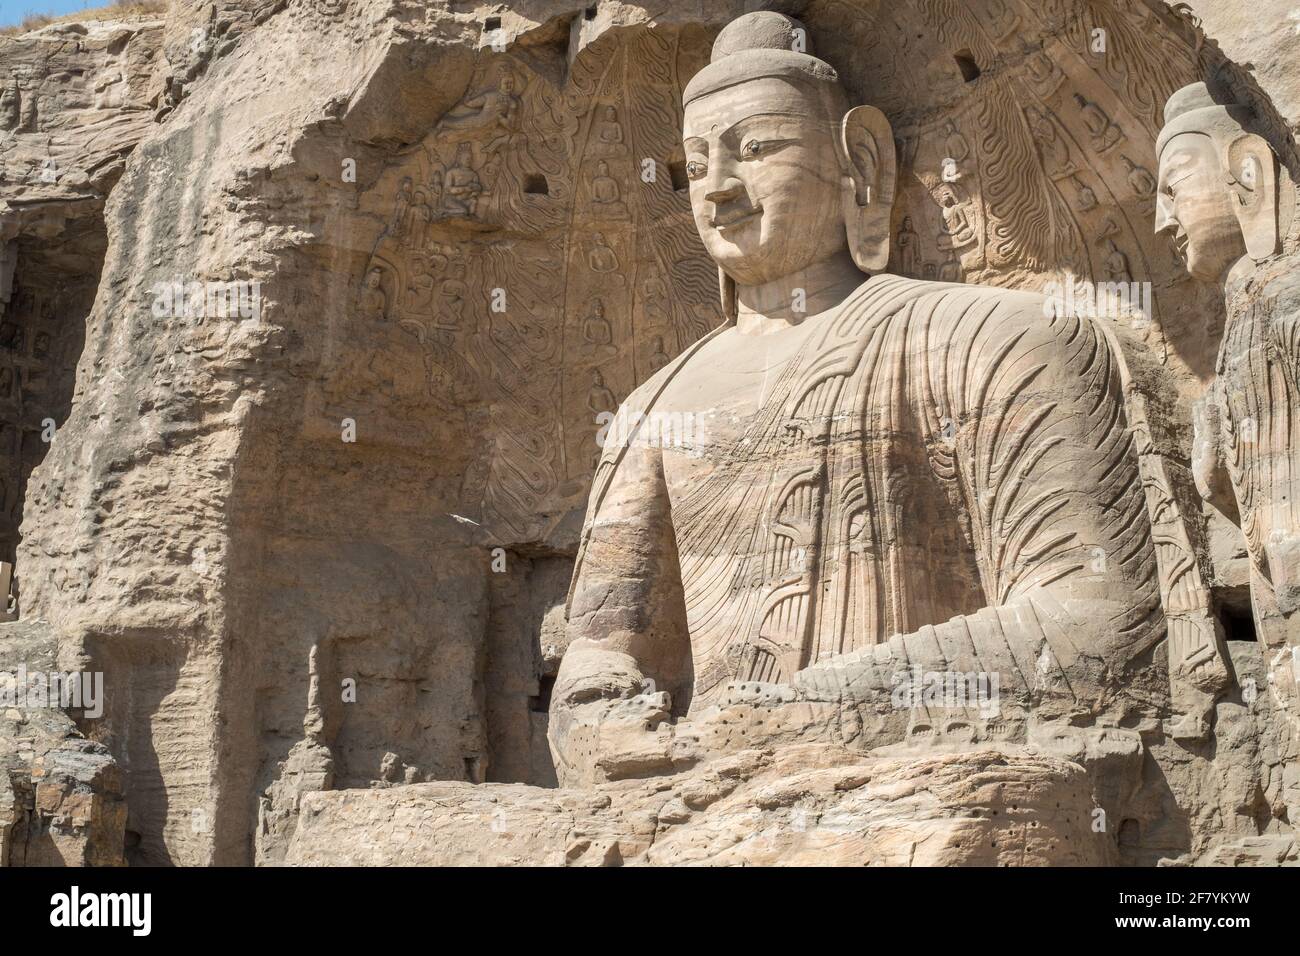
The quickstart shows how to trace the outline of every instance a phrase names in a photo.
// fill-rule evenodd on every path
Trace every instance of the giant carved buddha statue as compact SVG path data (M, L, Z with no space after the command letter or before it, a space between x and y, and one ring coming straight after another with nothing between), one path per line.
M704 247L718 265L726 322L637 388L624 404L597 468L569 600L567 649L552 698L550 737L562 785L671 771L721 749L817 739L852 748L951 737L1024 739L1035 727L1130 719L1137 704L1124 694L1165 634L1150 530L1115 359L1090 319L1055 311L1036 293L907 278L887 272L896 180L894 143L888 120L873 106L851 107L834 68L805 50L798 22L774 13L753 13L732 22L717 36L711 60L684 91L684 140L691 205ZM994 707L952 708L942 695L898 693L930 673L984 675L1000 696ZM688 441L652 441L638 424L660 416L693 421Z

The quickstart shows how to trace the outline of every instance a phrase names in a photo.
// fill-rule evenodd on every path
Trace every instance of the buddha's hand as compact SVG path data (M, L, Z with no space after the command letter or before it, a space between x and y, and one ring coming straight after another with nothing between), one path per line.
M674 769L674 729L670 721L672 703L669 693L655 690L652 682L642 676L630 655L587 648L570 649L565 657L552 698L548 735L561 786L590 786L604 781L668 773Z
M1221 409L1212 394L1192 405L1193 434L1191 469L1195 485L1202 498L1230 516L1234 516L1237 510L1233 492L1224 460L1224 431Z

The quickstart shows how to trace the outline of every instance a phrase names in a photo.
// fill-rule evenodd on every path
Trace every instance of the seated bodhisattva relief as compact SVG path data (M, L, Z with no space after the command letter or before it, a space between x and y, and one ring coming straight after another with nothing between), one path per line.
M817 739L860 748L917 739L1026 740L1038 728L1135 717L1123 687L1165 634L1154 550L1115 357L1090 318L1056 314L1038 294L886 274L890 237L909 226L892 220L896 175L894 138L884 114L870 105L851 108L835 69L809 52L797 20L756 12L727 25L684 94L684 148L693 214L705 247L718 266L726 322L645 382L623 403L595 477L569 600L569 644L552 698L550 737L562 785L671 771L725 748ZM903 690L931 672L977 676L998 700L937 709ZM690 443L649 440L638 422L694 418Z

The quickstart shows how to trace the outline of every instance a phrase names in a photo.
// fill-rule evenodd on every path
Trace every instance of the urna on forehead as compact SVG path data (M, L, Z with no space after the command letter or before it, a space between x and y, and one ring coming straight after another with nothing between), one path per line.
M749 88L757 81L775 81L762 84L764 94L796 106L803 100L805 105L819 107L824 114L837 119L847 111L847 99L835 69L813 55L806 30L797 20L775 12L755 12L741 17L724 27L714 42L710 62L693 77L684 90L683 103L688 115L696 112L691 105L708 97L709 105L726 98L711 95L728 91L738 95L742 86Z

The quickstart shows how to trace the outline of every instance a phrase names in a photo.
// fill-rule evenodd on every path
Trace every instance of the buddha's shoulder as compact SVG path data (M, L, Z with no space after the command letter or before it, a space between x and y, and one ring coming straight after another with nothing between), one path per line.
M926 307L950 314L974 309L977 315L995 311L1001 315L1021 314L1041 318L1046 314L1047 297L1040 292L987 285L917 279L891 275L881 275L870 278L860 286L855 295L867 298L885 298L903 302L921 300Z
M728 327L720 327L696 342L689 345L634 389L621 404L624 412L644 411L651 409L670 387L673 380L684 366L694 358L698 352L710 342L726 332Z
M911 304L910 317L931 323L935 332L955 343L971 339L996 342L1016 339L1026 345L1052 346L1074 341L1082 330L1090 337L1096 333L1081 316L1065 314L1049 296L1037 291L985 285L932 281L890 277L898 281L893 295Z

